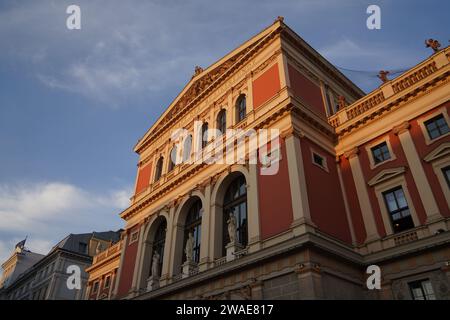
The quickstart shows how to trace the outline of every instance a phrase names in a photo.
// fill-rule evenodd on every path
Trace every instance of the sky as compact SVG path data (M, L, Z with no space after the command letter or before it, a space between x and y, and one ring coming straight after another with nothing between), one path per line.
M135 182L137 156L133 151L133 146L177 95L192 76L196 64L205 68L272 23L277 16L285 16L285 23L336 66L354 71L344 72L367 93L380 85L375 75L378 70L406 70L432 54L424 45L424 39L436 38L446 47L449 43L449 23L450 2L438 0L397 0L393 1L337 0L256 1L240 0L169 1L77 0L1 0L0 5L0 262L8 258L17 242L28 236L26 247L35 252L46 254L56 243L70 233L116 230L124 225L118 214L128 206ZM81 30L70 30L66 28L67 6L75 4L81 8ZM381 8L381 30L368 30L366 8L373 3Z

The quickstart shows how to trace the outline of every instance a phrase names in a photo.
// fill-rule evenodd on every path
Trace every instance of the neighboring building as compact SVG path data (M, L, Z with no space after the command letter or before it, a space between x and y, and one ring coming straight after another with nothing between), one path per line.
M120 261L120 257L122 246L122 241L119 241L97 255L94 256L92 266L91 266L85 270L89 275L88 283L85 298L89 300L109 300L113 298L113 289L116 282Z
M117 242L120 237L120 232L109 231L107 232L97 232L81 234L71 234L59 242L47 255L42 257L39 261L30 267L6 287L3 291L1 298L11 300L76 300L84 298L88 275L85 270L91 265L93 256L109 247L113 243ZM79 266L81 273L81 289L70 289L67 285L67 279L72 273L68 273L68 266Z
M377 89L366 95L279 19L270 26L206 69L197 68L192 79L135 147L139 159L135 193L130 206L120 214L126 222L118 278L114 290L115 298L124 299L438 299L450 299L450 129L450 47L442 49L395 79L385 82ZM280 149L259 150L260 162L252 165L247 147L244 162L232 164L178 163L171 156L186 160L211 153L211 148L225 141L236 150L236 142L220 134L227 129L263 129L279 129L281 133ZM368 290L366 268L373 263L381 267L381 290ZM182 127L190 133L180 144L175 144L172 132ZM275 175L263 175L263 170L273 167L278 169ZM199 131L193 126L196 120L204 122ZM213 134L206 130L207 126L221 129ZM235 214L235 222L229 219L230 213Z
M20 275L44 257L44 255L34 253L30 251L25 248L25 239L16 245L14 251L8 260L2 264L2 270L3 268L2 277L0 280L0 290L7 288L10 284L14 282Z

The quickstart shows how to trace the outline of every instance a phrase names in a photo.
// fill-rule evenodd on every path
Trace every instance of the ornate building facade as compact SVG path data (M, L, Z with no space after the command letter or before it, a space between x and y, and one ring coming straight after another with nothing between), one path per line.
M139 157L135 194L129 207L120 214L125 222L118 273L112 294L119 299L396 299L429 298L446 299L450 298L450 135L449 131L450 87L450 48L442 49L394 80L385 79L379 88L366 95L278 18L273 24L206 69L197 67L191 80L135 147ZM256 150L257 163L252 162L251 141L255 131L260 142L262 129L279 131L279 139L270 141L267 148ZM235 162L209 163L194 159L210 159L215 150L222 149L239 151ZM381 268L381 290L368 290L366 268L374 263ZM245 132L242 141L224 133L233 129ZM187 132L180 141L174 138L174 130ZM263 170L273 166L276 174L265 174Z

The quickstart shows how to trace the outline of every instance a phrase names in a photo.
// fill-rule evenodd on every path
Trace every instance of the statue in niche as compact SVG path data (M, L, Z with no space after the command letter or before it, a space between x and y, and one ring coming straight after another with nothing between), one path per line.
M151 273L152 277L158 277L159 275L159 269L160 259L160 255L156 250L153 255L152 262Z
M234 244L236 240L236 233L237 229L236 224L236 220L235 215L231 212L230 211L229 218L227 221L228 227L228 232L230 240L231 241L229 242Z
M193 232L189 232L188 239L187 239L185 248L186 260L188 262L193 262L193 257L194 241Z

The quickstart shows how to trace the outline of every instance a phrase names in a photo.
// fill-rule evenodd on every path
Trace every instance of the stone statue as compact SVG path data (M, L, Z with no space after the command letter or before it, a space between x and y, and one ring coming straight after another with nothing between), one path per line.
M192 77L194 77L200 74L204 71L202 67L198 66L195 66L194 76Z
M340 95L338 98L338 110L340 110L344 109L347 105L346 98L344 96Z
M97 246L96 247L95 254L97 255L102 252L102 248L103 250L101 242L98 242Z
M378 75L378 78L384 83L388 82L389 80L387 76L390 72L389 71L381 70Z
M425 44L427 48L430 47L433 49L434 53L438 52L441 45L437 40L433 39L429 38L431 39L425 40Z
M159 271L160 255L156 250L153 255L152 261L151 274L152 277L158 277L159 275Z
M234 244L236 240L236 229L237 231L236 223L236 219L234 214L232 213L229 214L229 219L227 220L228 228L228 232L230 240L231 241L229 242Z
M193 260L193 255L194 241L193 232L190 232L187 240L186 243L185 249L186 259L187 262L192 262Z

